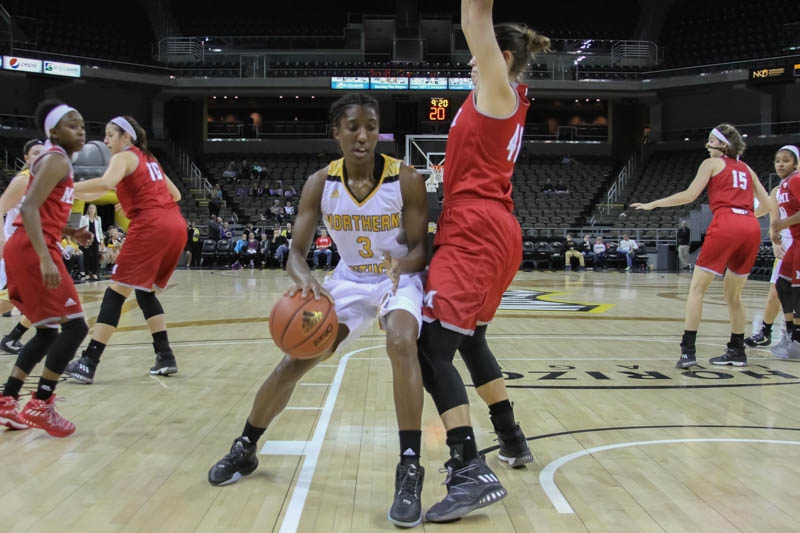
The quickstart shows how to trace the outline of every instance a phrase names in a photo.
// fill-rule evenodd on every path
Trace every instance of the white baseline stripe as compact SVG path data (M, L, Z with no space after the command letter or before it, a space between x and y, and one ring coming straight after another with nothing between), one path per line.
M699 438L695 439L679 439L627 442L595 447L579 451L559 458L551 462L540 472L539 481L544 491L558 512L562 514L574 514L574 510L569 504L563 494L554 482L554 475L561 466L574 459L612 449L659 444L667 444L701 442L751 443L800 445L800 441L721 438Z
M342 356L338 364L338 368L333 380L312 438L306 445L304 453L305 457L281 525L280 533L293 533L297 531L307 496L317 464L321 448L333 411L341 385L347 364L352 355L373 349L384 348L383 344L352 351Z

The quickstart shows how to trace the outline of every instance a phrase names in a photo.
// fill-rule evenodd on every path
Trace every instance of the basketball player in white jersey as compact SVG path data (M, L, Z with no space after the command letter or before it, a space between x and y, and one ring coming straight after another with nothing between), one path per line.
M423 389L416 344L422 322L423 279L421 273L426 265L427 195L423 177L398 159L375 153L379 129L378 101L364 94L348 94L334 103L330 111L331 125L343 156L310 176L303 189L286 270L296 285L289 292L313 292L316 298L328 296L334 302L339 324L337 339L330 350L314 359L302 360L285 355L266 380L257 394L241 437L235 439L229 453L210 469L208 479L212 485L229 485L257 468L257 441L277 414L285 408L299 379L317 364L355 340L378 318L387 335L386 347L392 365L394 395L399 431L401 460L396 469L395 499L388 516L394 524L404 527L416 526L423 519L420 499L424 470L419 464ZM312 276L306 258L321 215L342 259L322 285Z
M0 258L5 243L17 229L13 224L18 216L21 205L30 182L30 171L29 166L44 150L44 144L39 139L34 139L27 142L24 147L24 156L25 166L12 180L0 198L0 217L5 216L3 231L0 237ZM22 347L20 340L23 334L30 328L31 322L23 315L18 324L6 335L0 341L0 350L13 354L18 354ZM6 290L7 278L4 258L0 262L0 314L5 314L15 307L8 299L8 295Z

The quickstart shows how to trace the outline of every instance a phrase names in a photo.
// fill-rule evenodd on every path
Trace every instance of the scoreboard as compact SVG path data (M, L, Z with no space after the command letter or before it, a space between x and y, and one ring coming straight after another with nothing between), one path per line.
M800 63L789 63L779 66L770 66L758 67L750 69L748 73L748 83L757 84L779 82L793 82L795 78L800 77Z

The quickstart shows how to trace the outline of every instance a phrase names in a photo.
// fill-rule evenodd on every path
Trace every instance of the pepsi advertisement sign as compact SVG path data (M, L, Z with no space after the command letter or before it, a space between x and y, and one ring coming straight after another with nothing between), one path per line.
M13 56L3 56L3 68L7 70L32 73L42 73L42 60L24 58Z

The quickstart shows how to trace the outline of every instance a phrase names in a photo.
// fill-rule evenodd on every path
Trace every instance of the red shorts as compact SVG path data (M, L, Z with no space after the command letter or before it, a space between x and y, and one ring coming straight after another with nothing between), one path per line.
M112 282L137 289L148 291L165 288L183 253L187 239L186 223L178 209L152 209L140 211L130 225L126 239L117 258L111 277Z
M61 277L61 284L55 289L44 288L39 258L23 228L19 228L7 242L4 252L8 277L9 300L37 327L49 324L57 325L64 317L71 319L85 316L72 279L64 264L61 252L56 246L49 246L48 249Z
M494 316L504 293L518 271L522 257L522 239L520 226L513 214L498 202L487 200L464 200L447 203L440 217L434 244L435 250L426 281L423 314L423 319L428 322L439 320L443 327L471 336L477 326L489 323Z
M800 244L796 245L794 240L786 252L781 262L779 273L780 278L790 281L793 286L800 286L800 263Z
M749 276L755 262L761 244L761 232L758 220L754 216L733 213L727 208L721 208L714 216L706 234L696 266L719 276L723 276L726 268L734 274L741 276Z

